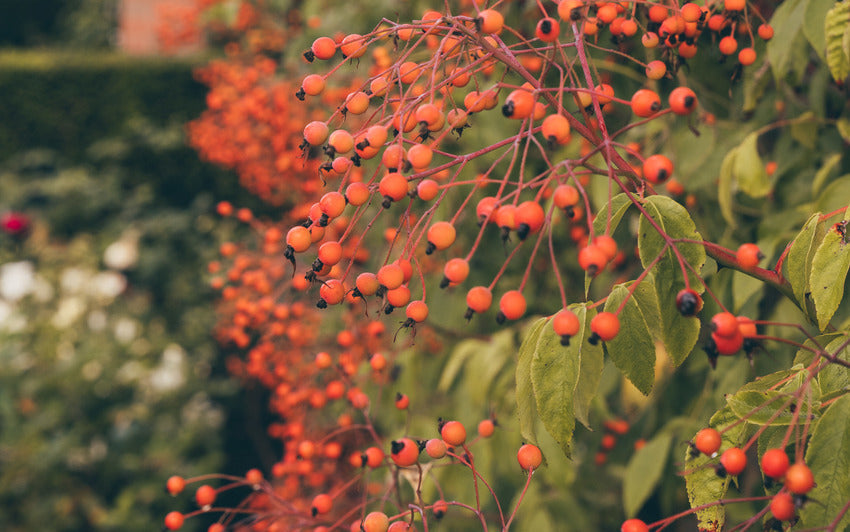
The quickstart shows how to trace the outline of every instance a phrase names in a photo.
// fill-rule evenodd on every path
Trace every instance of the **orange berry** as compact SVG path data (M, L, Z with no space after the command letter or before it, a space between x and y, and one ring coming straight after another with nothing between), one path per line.
M466 430L463 424L458 421L449 421L444 423L440 429L440 433L441 437L446 444L453 447L461 446L466 440Z
M607 342L614 339L619 332L620 324L618 317L614 314L610 312L601 312L593 317L590 324L591 331L600 339Z
M542 453L537 446L530 444L524 444L518 449L517 458L519 464L522 469L528 471L536 469L542 464L543 458Z
M520 318L525 314L527 307L526 299L519 290L511 290L502 295L499 303L500 315L504 318L511 320L515 320Z

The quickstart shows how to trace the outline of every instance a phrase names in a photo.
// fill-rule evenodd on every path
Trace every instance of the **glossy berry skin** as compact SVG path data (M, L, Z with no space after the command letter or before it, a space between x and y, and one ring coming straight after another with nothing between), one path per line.
M789 467L785 474L784 482L787 489L792 493L799 495L803 495L807 493L813 488L815 483L813 475L809 467L804 463L795 463Z
M409 397L405 394L397 393L395 403L396 408L400 410L404 410L408 408L410 403Z
M449 421L444 423L440 430L441 436L447 445L455 447L463 445L466 440L466 430L463 424L457 421Z
M736 253L736 258L738 265L745 269L750 269L756 267L761 259L762 255L757 245L750 243L745 243L739 247Z
M734 315L728 312L722 312L713 316L711 322L711 326L713 330L718 336L727 337L733 337L738 332L739 326L737 320Z
M703 306L703 301L700 295L695 291L691 289L683 289L677 294L676 301L676 306L681 315L687 317L693 316L701 310Z
M560 25L558 21L550 17L546 17L539 21L536 27L536 35L542 42L554 42L558 38L560 30Z
M619 331L620 325L618 317L614 314L609 312L601 312L595 316L591 321L591 331L599 337L603 341L609 341L614 339L617 335Z
M648 525L640 519L632 518L634 519L629 519L624 522L621 527L621 532L648 532L649 530Z
M183 491L185 487L185 481L182 477L178 476L170 476L166 483L166 488L169 494L176 495Z
M517 454L517 459L520 466L526 471L536 469L542 464L543 457L541 451L537 446L530 444L523 444L520 448Z
M747 460L745 452L739 448L735 447L725 450L720 458L720 462L726 473L734 476L740 474L746 468Z
M687 115L695 110L698 102L694 91L686 87L679 87L674 89L669 96L669 102L671 110L678 115Z
M167 530L177 530L181 528L184 522L184 517L181 513L176 511L172 511L166 515L164 521L164 525Z
M477 286L470 289L467 294L466 300L468 308L477 313L484 313L491 305L493 296L489 288L482 286Z
M418 460L419 452L419 447L416 442L409 438L402 438L391 443L391 458L396 465L400 467L408 467L414 465Z
M198 506L202 507L212 505L216 498L216 490L212 486L206 485L202 485L196 490L195 497Z
M780 479L786 474L790 464L789 459L785 451L781 449L775 448L773 449L768 449L763 455L761 459L761 469L765 476L774 479Z
M720 433L714 429L709 427L700 430L694 438L694 445L697 450L706 455L711 456L717 452L721 445L722 441Z
M480 437L485 438L489 438L494 434L495 430L495 422L491 419L485 419L478 423L477 431Z
M728 356L734 355L743 347L744 341L744 337L739 328L733 336L722 336L716 333L717 332L711 334L711 338L714 343L716 351L719 355Z
M320 494L315 496L312 502L311 507L311 512L313 516L325 514L331 511L333 504L333 499L327 494Z
M561 345L569 345L569 338L573 336L579 332L581 324L575 313L568 309L564 309L555 314L552 320L552 324L554 332L561 337Z
M640 89L633 94L630 104L633 113L639 117L645 118L653 115L661 109L661 101L659 95L654 91L647 89Z
M792 519L796 512L795 504L792 496L786 492L780 492L772 498L769 506L772 516L779 521L787 521Z
M674 168L672 161L664 155L656 154L646 158L644 162L642 168L644 178L652 184L659 184L664 182L672 176Z
M514 320L518 319L524 315L527 308L527 304L524 296L517 290L512 290L505 293L501 298L499 304L500 311L503 316L510 320Z

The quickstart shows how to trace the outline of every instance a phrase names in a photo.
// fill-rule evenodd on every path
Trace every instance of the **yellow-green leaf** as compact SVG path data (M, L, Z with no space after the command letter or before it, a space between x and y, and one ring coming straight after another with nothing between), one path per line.
M739 189L744 193L753 198L763 198L770 192L771 188L764 164L757 150L758 135L751 132L737 148L734 160L734 173Z
M574 411L576 419L588 428L590 427L589 416L591 403L597 394L604 366L604 353L601 345L591 345L587 340L590 334L589 325L590 320L596 315L595 309L587 309L586 304L582 303L568 306L577 316L581 324L581 329L570 343L577 342L575 353L579 358L579 377L574 393Z
M785 277L791 285L794 295L803 311L807 313L807 295L809 291L809 278L811 270L811 263L816 247L814 243L820 240L824 231L823 224L819 222L820 213L815 213L808 220L801 231L795 238L783 264Z
M710 463L716 463L716 460L700 453L697 457L692 456L688 448L685 460L685 478L687 491L691 508L695 508L715 502L725 496L731 479L728 475L722 478L718 476ZM728 406L714 414L708 424L722 433L722 448L725 449L742 445L746 440L751 426L743 423L738 423L738 418ZM723 528L726 516L724 507L716 504L696 511L700 531L713 532L720 532ZM737 424L724 431L729 425Z
M744 390L727 397L728 405L739 419L746 418L747 422L756 425L763 425L768 424L776 426L784 426L795 424L802 424L806 422L805 416L798 416L794 424L794 414L792 407L796 402L791 395L782 393L775 390L760 391L750 390ZM802 407L808 412L807 405ZM814 409L819 403L815 402Z
M800 510L800 516L805 527L819 527L831 524L850 499L850 477L847 473L850 469L850 395L844 395L831 404L824 413L820 422L816 425L806 451L805 461L812 471L816 484L815 488L807 495L814 504L810 503L803 506ZM845 513L844 518L831 530L845 530L850 524L850 514Z
M842 155L841 153L835 153L826 157L820 169L818 169L812 182L812 194L817 195L835 169L838 168L841 161Z
M672 433L663 433L648 441L646 445L634 454L627 465L623 482L623 501L626 517L634 517L655 489L664 471L672 442Z
M844 296L844 286L850 263L850 245L845 244L844 237L837 231L831 228L817 247L812 260L812 267L809 281L812 299L815 306L818 326L823 331L838 308Z
M655 371L655 346L642 311L634 298L629 296L627 286L622 284L614 287L606 301L605 308L606 312L615 312L624 300L628 299L619 314L620 330L615 338L605 343L605 349L617 367L642 393L649 394L654 383Z
M531 376L531 364L541 332L551 322L546 318L542 318L533 323L519 348L516 372L516 387L517 413L519 420L521 434L524 440L536 444L537 442L535 427L537 415Z
M850 58L845 50L844 43L845 32L850 24L850 1L846 0L837 4L827 12L824 25L826 48L826 62L834 79L839 82L845 80L850 73Z
M718 184L718 201L721 214L728 224L733 228L737 226L732 207L734 192L733 185L735 161L737 153L737 148L730 151L724 159L721 166Z
M804 33L809 42L823 62L826 58L826 39L824 29L824 25L827 13L835 4L835 0L809 0L805 12L803 26Z

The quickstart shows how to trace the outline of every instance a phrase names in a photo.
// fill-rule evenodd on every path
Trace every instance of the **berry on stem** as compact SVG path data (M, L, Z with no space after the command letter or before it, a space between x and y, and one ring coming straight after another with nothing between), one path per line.
M723 452L720 458L720 463L722 466L724 472L734 476L740 474L746 468L747 460L745 452L736 446Z
M537 469L542 463L543 458L542 453L538 447L532 444L524 444L519 448L517 455L518 462L521 468L527 471Z

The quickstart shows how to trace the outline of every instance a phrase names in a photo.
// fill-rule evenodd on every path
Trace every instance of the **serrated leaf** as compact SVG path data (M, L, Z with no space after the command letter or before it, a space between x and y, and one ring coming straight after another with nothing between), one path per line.
M551 322L546 318L541 318L532 325L519 348L516 372L516 389L517 413L519 420L521 434L524 440L536 444L537 442L535 426L537 416L531 374L531 364L542 329Z
M794 295L803 311L807 313L807 295L809 291L809 278L811 270L811 261L816 248L814 243L820 239L824 230L820 221L820 213L815 213L809 218L801 231L794 240L784 262L784 273L792 288Z
M790 407L796 402L791 395L774 390L760 391L744 390L727 397L728 405L740 419L746 418L746 422L755 425L763 425L768 424L776 426L783 426L806 423L805 416L798 416L795 424L794 419L794 413ZM819 402L812 406L816 408ZM807 410L807 405L802 407Z
M576 419L590 429L589 416L591 403L597 394L604 367L604 352L600 345L592 345L586 340L590 335L589 322L596 314L595 309L587 309L585 303L568 306L577 316L581 324L581 329L570 343L577 342L577 355L580 359L579 378L574 393L574 411Z
M791 65L791 59L794 48L800 45L801 29L805 11L806 3L799 0L792 0L781 3L774 13L771 23L775 31L775 35L767 44L767 54L776 82L783 80Z
M827 13L835 4L835 0L809 0L806 7L803 24L803 31L807 39L823 62L826 58L826 39L824 31L824 24Z
M844 242L844 237L836 231L831 229L826 234L823 239L818 245L813 257L811 273L809 281L812 299L815 306L817 323L821 331L825 330L830 320L840 304L844 296L844 285L850 264L850 246Z
M708 464L717 461L703 454L692 457L688 448L685 460L685 478L687 491L691 508L695 508L715 502L725 496L732 478L728 475L722 478L717 475L713 467ZM743 423L739 423L724 431L726 427L738 422L738 418L728 406L715 413L708 424L722 433L722 448L737 447L743 444L747 439L750 426ZM713 505L696 512L700 531L715 532L720 532L723 528L726 516L724 507L720 505Z
M733 171L739 188L742 192L753 198L763 198L770 192L771 188L764 164L758 153L757 147L758 137L757 133L750 133L737 148L734 160L734 167Z
M726 156L723 161L721 166L718 184L718 201L721 214L728 224L734 229L737 225L732 208L734 192L733 186L734 176L735 159L737 155L737 149L732 149Z
M806 504L800 510L800 517L806 527L816 527L829 525L836 517L850 498L850 478L847 474L850 469L850 395L844 395L831 404L824 413L814 430L806 452L805 461L812 471L816 482L815 488L807 495L813 501L818 504ZM831 530L845 530L850 524L850 514L845 514L841 521Z
M567 457L571 456L572 433L575 427L574 402L574 392L578 382L580 362L578 352L584 342L571 341L569 346L561 346L560 339L551 327L545 326L540 331L531 364L531 378L538 415L546 430L558 444Z
M844 36L850 21L850 3L846 0L837 4L827 12L824 24L824 28L826 48L826 62L834 79L839 82L845 80L850 73L850 60L844 46Z
M654 383L655 373L655 346L645 319L641 310L635 299L630 297L627 287L621 284L614 287L606 301L605 308L606 312L615 312L623 301L628 299L619 314L620 330L615 338L605 343L605 349L617 367L644 395L648 395Z
M841 161L842 155L841 153L835 153L826 157L820 169L818 169L812 182L812 193L816 196L825 183L832 173L834 169L838 168Z
M638 451L632 457L627 465L623 482L623 496L624 510L627 517L634 517L655 489L665 468L673 438L671 433L662 433L649 441Z

